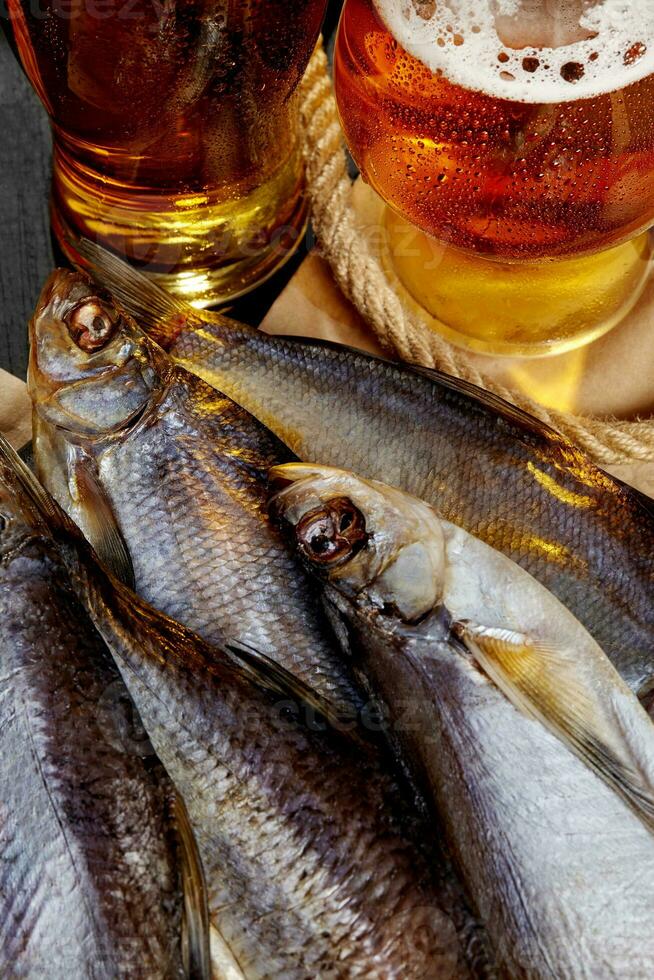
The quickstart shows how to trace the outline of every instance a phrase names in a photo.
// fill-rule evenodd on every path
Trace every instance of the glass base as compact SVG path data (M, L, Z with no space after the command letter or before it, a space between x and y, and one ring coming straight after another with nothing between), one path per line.
M608 332L628 315L642 294L652 268L653 243L649 233L595 255L538 263L509 263L470 256L427 236L387 207L384 211L385 247L382 254L387 273L406 303L421 315L429 327L457 346L489 355L519 357L547 357L582 347Z
M74 241L81 235L113 251L159 283L164 288L197 307L224 306L258 286L277 271L294 254L303 239L309 215L300 150L271 178L249 194L224 200L207 193L172 195L139 194L136 190L102 178L75 163L60 147L55 146L51 208L52 229L62 250L70 262L85 269L89 265L75 250Z

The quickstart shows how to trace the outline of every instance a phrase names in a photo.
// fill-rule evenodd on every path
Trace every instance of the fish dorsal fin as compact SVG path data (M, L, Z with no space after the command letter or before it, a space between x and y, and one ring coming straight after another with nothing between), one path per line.
M203 311L201 319L197 310L187 302L171 294L149 277L99 245L85 238L71 240L72 247L91 265L89 271L101 286L107 289L126 311L137 321L139 325L156 343L168 350L179 334L189 324L197 324L201 321L227 322L221 314Z
M193 309L190 305L167 291L142 272L130 265L113 253L86 238L77 238L71 241L71 245L91 266L90 272L99 284L106 289L124 306L128 313L140 321L148 321L142 325L146 330L150 325L155 326L159 321Z
M184 802L179 795L175 793L172 808L179 853L184 906L183 937L183 954L185 973L188 980L211 980L210 929L207 888L202 864L195 837Z
M540 722L625 800L650 832L654 833L654 727L634 695L619 695L633 699L633 716L630 723L620 708L603 689L601 694L583 682L572 658L563 650L533 640L527 635L509 630L488 628L466 621L454 624L453 630L490 678L513 704L526 715ZM650 752L649 758L643 758L643 743ZM645 736L638 747L638 732Z
M409 370L455 392L469 396L511 424L519 428L524 432L539 439L545 439L549 442L558 444L573 451L573 446L559 432L539 419L498 395L471 382L445 374L435 369L409 363ZM581 456L581 450L574 449Z
M349 353L370 362L386 364L409 377L413 375L423 378L436 385L471 398L508 422L515 425L531 436L561 445L581 455L581 451L576 449L558 432L550 426L500 396L463 379L447 374L434 368L429 368L413 362L398 362L388 357L323 338L305 337L294 335L276 334L270 339L290 343L296 346L317 347L339 353Z
M341 718L330 702L303 681L292 674L265 654L244 643L227 644L227 650L236 660L238 665L251 682L270 692L298 703L309 709L313 715L324 719L332 727L337 730L342 727L345 719Z
M129 588L134 588L135 580L134 571L129 551L115 517L107 495L98 478L95 461L80 450L74 447L70 470L73 478L80 507L84 517L85 526L84 530L98 557L111 573Z

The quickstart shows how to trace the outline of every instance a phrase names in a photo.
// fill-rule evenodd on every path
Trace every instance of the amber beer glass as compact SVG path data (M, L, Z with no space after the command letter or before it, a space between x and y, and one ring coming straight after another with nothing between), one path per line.
M654 222L654 0L411 0L346 0L338 37L335 64L336 93L346 138L363 175L385 202L386 257L396 285L436 329L456 343L484 352L542 355L576 347L602 334L622 319L640 296L650 270L650 227Z
M307 218L299 140L297 89L318 37L327 0L8 0L9 21L23 66L53 121L54 143L52 210L53 228L65 252L76 259L68 238L83 235L108 247L157 277L164 286L202 306L242 294L275 270L299 241Z

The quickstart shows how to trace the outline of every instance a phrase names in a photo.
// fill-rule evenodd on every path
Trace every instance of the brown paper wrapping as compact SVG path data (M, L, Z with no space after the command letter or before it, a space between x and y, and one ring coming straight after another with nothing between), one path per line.
M26 386L22 381L0 369L0 430L8 439L17 450L31 439L31 405Z

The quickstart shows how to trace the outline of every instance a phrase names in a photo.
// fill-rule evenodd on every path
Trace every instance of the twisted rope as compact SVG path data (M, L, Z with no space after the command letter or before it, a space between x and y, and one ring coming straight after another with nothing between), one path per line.
M586 451L595 461L603 465L614 465L639 460L654 461L654 420L626 421L601 419L550 410L522 393L499 384L484 374L463 350L454 347L428 327L404 305L389 283L382 266L358 228L352 201L352 188L325 51L318 46L303 82L301 105L308 187L311 199L313 227L338 285L363 316L381 344L389 353L403 360L434 368L487 389L537 417Z

